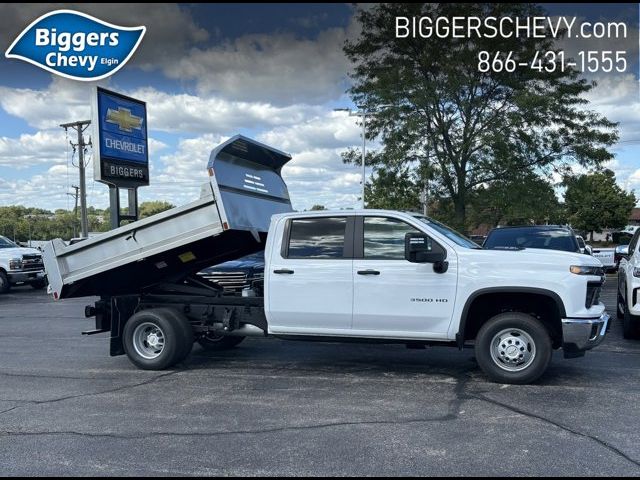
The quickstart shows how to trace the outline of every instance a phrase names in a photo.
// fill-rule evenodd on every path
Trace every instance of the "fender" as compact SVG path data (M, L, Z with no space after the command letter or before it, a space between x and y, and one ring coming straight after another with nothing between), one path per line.
M485 294L506 293L525 293L543 295L552 299L557 306L562 319L566 317L566 311L561 297L556 293L550 290L532 287L490 287L477 290L470 295L467 300L463 309L460 320L459 330L456 336L456 341L458 348L462 350L464 346L464 338L465 328L469 310L475 299Z

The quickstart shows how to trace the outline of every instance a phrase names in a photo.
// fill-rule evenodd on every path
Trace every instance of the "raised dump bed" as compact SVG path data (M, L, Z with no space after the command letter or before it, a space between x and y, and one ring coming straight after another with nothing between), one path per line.
M44 261L52 295L56 299L97 295L104 296L134 294L161 283L178 282L204 267L240 257L263 249L271 215L292 210L287 188L280 174L283 165L291 159L290 155L238 134L212 151L208 166L210 181L202 186L200 199L195 201L69 246L59 239L46 243L44 250Z

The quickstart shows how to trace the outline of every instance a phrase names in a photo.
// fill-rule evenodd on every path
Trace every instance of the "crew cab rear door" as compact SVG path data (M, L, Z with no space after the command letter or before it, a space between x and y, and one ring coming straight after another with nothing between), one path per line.
M270 332L286 334L333 335L347 334L351 327L353 308L353 284L352 269L354 216L334 215L323 216L295 217L286 220L283 228L277 233L282 238L281 249L272 249L268 267L267 308Z
M457 282L457 260L453 251L447 255L448 269L442 273L437 273L432 263L412 263L405 259L404 248L406 233L420 233L418 229L400 219L381 216L357 217L354 247L353 275L354 279L354 311L352 333L357 336L404 338L446 339L454 308ZM433 239L434 248L442 248Z

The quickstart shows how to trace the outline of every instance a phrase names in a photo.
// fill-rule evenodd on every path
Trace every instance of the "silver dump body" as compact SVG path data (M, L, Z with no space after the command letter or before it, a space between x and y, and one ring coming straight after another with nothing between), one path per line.
M280 174L282 166L292 159L289 155L238 134L213 150L208 165L210 181L202 186L200 199L69 246L59 239L46 243L44 251L44 261L52 295L56 299L95 295L102 296L137 294L159 283L178 282L202 268L263 250L272 214L292 211L287 188Z

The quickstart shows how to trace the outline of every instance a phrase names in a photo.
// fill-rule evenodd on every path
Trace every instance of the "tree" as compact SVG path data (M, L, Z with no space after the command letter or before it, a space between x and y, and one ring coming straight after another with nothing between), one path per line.
M570 164L597 166L613 157L607 148L617 140L616 124L588 109L584 95L596 85L580 77L576 68L556 68L550 72L543 68L517 67L512 73L506 70L481 72L478 65L480 52L488 52L492 62L496 52L513 52L510 58L516 62L532 62L536 53L554 50L553 40L512 34L509 38L456 38L452 35L396 38L396 17L429 17L432 21L438 18L496 17L527 18L545 15L544 10L535 4L382 4L357 12L362 32L356 40L345 42L344 51L354 65L353 85L349 92L355 104L373 114L367 117L366 137L372 139L381 136L383 151L370 159L388 167L407 166L420 169L434 179L434 188L444 190L454 206L456 226L464 227L468 202L474 191L482 186L489 186L504 177L526 172L546 173L567 171ZM480 32L487 33L487 26L481 25Z
M157 214L175 207L175 206L168 202L164 201L148 201L140 204L139 209L139 218L145 218Z
M482 186L475 191L470 199L469 214L472 225L476 227L483 223L494 227L500 225L522 225L552 223L561 223L561 208L552 184L543 178L533 173L526 173L515 178L504 178L496 181L487 187Z
M377 170L365 187L365 198L367 202L367 207L371 208L414 211L422 211L419 187L415 177L411 171L405 167L397 169L381 167Z
M571 225L575 228L589 232L592 240L594 231L601 231L605 228L620 229L626 227L631 211L636 203L636 198L633 192L627 193L615 183L615 174L610 170L607 169L594 173L565 178L564 183L566 185L565 204Z
M326 207L322 205L316 204L315 204L311 207L310 211L319 211L326 210Z

